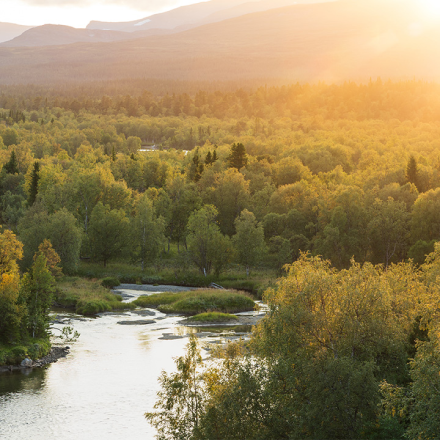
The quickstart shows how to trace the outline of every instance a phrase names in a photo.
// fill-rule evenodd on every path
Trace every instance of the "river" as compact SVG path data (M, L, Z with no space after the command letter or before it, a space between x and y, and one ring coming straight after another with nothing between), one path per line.
M121 440L154 439L155 431L146 421L143 415L147 411L152 410L159 387L157 380L162 370L170 372L175 370L173 358L183 355L188 338L166 340L171 335L182 336L194 330L177 324L183 318L167 316L156 311L155 317L144 317L128 311L122 315L105 314L95 318L83 318L70 314L62 313L62 319L71 324L80 334L79 340L71 345L70 355L44 368L26 371L0 374L0 439L17 440L28 438L35 440L49 440L53 439L72 440L92 439ZM154 319L157 323L146 325L119 325L118 321L136 321L140 319ZM135 297L143 292L128 289L123 292Z

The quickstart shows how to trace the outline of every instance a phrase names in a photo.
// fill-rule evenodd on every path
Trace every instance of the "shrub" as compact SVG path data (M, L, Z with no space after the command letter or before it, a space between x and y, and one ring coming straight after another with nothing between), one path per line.
M26 347L22 346L16 346L9 351L6 361L7 364L18 364L29 355Z
M114 277L107 277L102 280L101 285L104 287L112 289L113 288L120 285L120 282L118 278Z
M200 290L196 291L183 292L175 294L169 292L162 294L153 295L140 299L135 302L138 305L158 306L159 311L166 313L176 313L189 315L193 315L205 312L214 312L233 313L253 310L255 306L254 300L244 293L221 290Z

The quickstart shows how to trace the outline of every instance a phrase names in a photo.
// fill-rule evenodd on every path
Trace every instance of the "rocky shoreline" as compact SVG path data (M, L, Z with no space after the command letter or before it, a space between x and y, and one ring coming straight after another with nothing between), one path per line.
M0 366L0 373L22 370L33 368L37 368L42 367L51 363L55 363L59 359L67 356L70 351L70 347L66 346L67 347L52 347L50 353L42 358L35 361L28 359L23 360L20 365Z

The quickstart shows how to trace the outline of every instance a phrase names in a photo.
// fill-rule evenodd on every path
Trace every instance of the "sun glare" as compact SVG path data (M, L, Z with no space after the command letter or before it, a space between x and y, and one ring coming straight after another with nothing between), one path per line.
M440 18L440 0L417 0L417 3L419 3L421 8L423 12L431 18Z

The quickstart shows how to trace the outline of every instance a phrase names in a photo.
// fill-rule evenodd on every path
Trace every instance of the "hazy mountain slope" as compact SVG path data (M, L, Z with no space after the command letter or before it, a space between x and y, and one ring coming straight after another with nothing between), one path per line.
M19 36L7 42L1 44L0 46L7 47L36 46L59 45L70 44L80 42L106 42L126 39L126 33L110 31L79 29L62 25L53 25L49 24L29 29Z
M81 44L41 48L0 49L0 83L99 80L125 78L147 78L205 80L231 80L251 78L280 78L293 80L325 80L366 79L377 76L399 78L416 76L428 79L440 79L440 26L414 25L420 18L413 2L347 0L330 3L292 6L248 15L200 27L176 34L112 43Z
M19 35L3 43L0 42L0 47L16 47L62 45L84 42L109 42L134 39L154 35L163 35L178 32L196 27L208 23L220 21L253 12L276 8L297 3L293 0L262 0L244 3L237 6L242 0L215 0L209 2L183 7L170 12L153 16L148 21L144 20L126 25L125 23L103 24L103 28L108 25L121 30L112 30L96 28L79 29L68 26L48 24L27 29ZM305 2L333 1L331 0L299 0ZM221 7L226 9L209 14ZM229 8L230 4L235 7Z
M167 34L166 30L157 29L153 30L131 33L116 31L112 31L80 29L62 25L44 25L29 29L22 34L9 41L0 44L0 47L16 47L61 45L85 42L93 43L100 42L109 42L134 39L144 37L151 35L158 35Z
M289 5L326 2L336 0L256 0L252 1L246 0L210 0L212 1L203 2L180 7L167 12L152 15L136 21L115 23L94 21L90 22L87 28L90 29L116 30L128 32L135 32L140 30L155 29L188 29L205 24L211 23L240 16L245 14L273 9Z
M296 0L257 0L255 1L251 1L216 12L208 16L199 23L200 25L212 23L224 20L241 16L246 14L258 12L299 4L304 4L323 3L337 0Z
M13 39L32 27L33 26L26 26L9 23L0 22L0 43L6 41Z
M192 24L197 23L212 14L223 9L227 9L240 4L245 3L250 0L210 0L212 1L198 3L181 7L162 13L156 14L137 20L129 22L123 22L117 23L93 21L88 24L87 29L96 29L115 30L129 32L158 28L171 29L182 26L186 26Z

